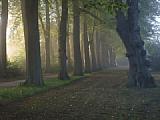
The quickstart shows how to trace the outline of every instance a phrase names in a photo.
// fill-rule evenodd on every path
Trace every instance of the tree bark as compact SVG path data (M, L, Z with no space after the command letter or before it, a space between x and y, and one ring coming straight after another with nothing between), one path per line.
M70 79L69 78L67 71L67 66L66 61L67 63L66 47L66 44L67 40L66 42L67 33L67 29L68 13L68 0L62 0L62 12L60 25L59 36L59 62L60 66L59 79L64 80Z
M50 13L49 8L49 1L47 0L45 0L46 8L46 28L45 32L46 30L45 35L45 54L46 52L45 57L46 61L46 65L45 68L46 66L45 70L46 72L50 72L51 65L50 62L50 16L49 11Z
M38 24L38 0L22 0L22 12L24 27L25 44L26 52L26 84L44 85L42 78L41 62L40 51L39 33Z
M83 22L83 38L84 50L84 54L85 68L85 73L90 73L91 71L90 54L89 56L89 47L88 34L88 30L86 16L84 13Z
M2 10L1 15L0 30L0 75L1 77L5 77L6 75L7 58L6 38L7 29L8 19L8 0L2 0Z
M139 0L127 0L128 7L128 14L127 18L121 10L118 10L117 13L116 17L117 21L117 31L119 34L126 48L127 53L126 56L128 57L129 63L129 76L128 87L137 87L142 88L155 87L155 84L154 79L148 69L148 62L146 58L146 51L144 48L144 43L140 35L140 28L138 23L139 21L139 7L138 9Z
M72 0L73 6L73 39L74 55L74 75L81 76L83 75L82 58L81 56L80 45L80 14L79 5L79 1L77 0Z

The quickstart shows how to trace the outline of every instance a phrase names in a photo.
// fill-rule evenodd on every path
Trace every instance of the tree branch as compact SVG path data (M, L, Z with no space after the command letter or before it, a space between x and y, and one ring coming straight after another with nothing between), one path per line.
M101 22L101 23L106 24L106 21L105 21L97 16L95 15L91 12L85 9L81 8L79 8L81 12L83 12L90 15L92 17L96 19Z

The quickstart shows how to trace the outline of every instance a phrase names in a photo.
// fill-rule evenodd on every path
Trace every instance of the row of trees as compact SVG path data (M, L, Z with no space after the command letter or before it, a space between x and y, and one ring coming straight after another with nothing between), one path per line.
M3 27L1 27L1 31L3 31L1 36L6 37L7 29L7 23L5 23L8 19L8 8L12 14L16 16L15 21L11 30L12 30L10 34L14 34L14 32L20 24L21 19L20 14L22 9L22 14L24 30L25 43L26 63L26 84L32 84L43 85L42 73L41 62L41 55L42 55L42 59L45 58L45 72L50 72L51 66L51 57L55 49L52 47L57 47L56 43L58 45L58 49L59 67L60 67L59 74L59 79L64 80L69 79L68 71L68 67L73 66L73 71L74 75L81 76L84 72L88 73L102 69L107 67L116 66L116 57L115 50L112 45L107 42L108 37L105 32L105 27L103 27L102 20L98 17L92 13L91 9L83 9L80 7L84 6L83 2L79 1L72 1L72 2L66 0L59 1L55 0L55 11L53 16L52 11L54 5L53 1L46 0L40 1L31 1L33 0L28 1L24 0L20 1L10 1L6 0L2 2L2 6L5 7L2 11L1 18L6 20L1 21L1 25L6 25ZM6 74L7 59L6 50L6 38L0 38L5 44L0 44L4 47L2 47L5 51L1 51L1 58L5 58L5 60L1 62L1 76L7 75ZM58 33L58 42L53 42L51 27L54 22L56 22L57 29ZM43 55L40 51L42 44L40 40L43 35L45 46L41 51L45 51ZM19 13L17 17L15 13ZM73 12L73 15L68 14ZM70 7L71 2L72 3L72 7ZM111 30L112 33L115 30ZM55 44L54 46L50 44ZM18 6L21 5L21 7Z
M52 14L50 10L53 6L53 1L45 0L43 2L46 4L39 4L38 0L22 0L21 4L23 18L25 38L26 58L26 70L27 76L26 80L29 84L31 83L41 85L43 84L42 77L41 61L40 52L40 40L38 19L39 17L45 39L45 51L46 71L49 71L51 62L50 59L51 50L50 46L51 40L50 29L52 22L49 21L56 21L58 30L59 62L60 67L59 76L60 79L65 80L69 78L67 67L67 60L69 64L70 58L71 49L66 50L71 45L68 38L70 38L70 29L72 29L73 34L73 38L72 42L73 46L73 56L74 70L73 68L74 75L83 75L83 71L88 72L95 71L102 68L104 66L108 66L109 64L116 65L115 60L115 49L110 45L112 44L106 45L106 27L110 25L109 21L112 21L112 28L115 24L117 27L117 31L123 43L127 53L126 55L128 58L130 67L129 70L129 80L128 85L131 87L138 87L142 88L147 87L154 87L155 85L154 80L150 73L148 69L149 62L146 57L147 53L144 47L144 43L142 39L140 34L139 17L139 6L140 0L129 0L123 1L119 0L111 1L95 0L97 1L87 0L83 1L75 0L70 1L66 0L62 0L61 3L57 0L54 1L56 3L55 10L56 15ZM8 0L2 0L2 23L3 26L1 32L3 35L0 36L6 36L7 15L8 9L7 11ZM45 9L46 11L45 15L46 25L44 25L43 19L44 17L38 11L38 7L45 5ZM108 15L109 11L111 13L115 13L116 17L116 25L113 18ZM83 41L80 40L81 31L80 27L83 22ZM5 59L5 65L2 61L3 66L1 71L4 73L6 64L6 56L1 54ZM72 12L68 12L68 8L70 11L70 2L72 5ZM71 21L68 13L72 13L73 17ZM0 41L6 41L5 37ZM2 52L6 54L6 51L0 50ZM49 18L53 15L53 19ZM1 46L6 46L6 43ZM113 19L108 21L107 19Z

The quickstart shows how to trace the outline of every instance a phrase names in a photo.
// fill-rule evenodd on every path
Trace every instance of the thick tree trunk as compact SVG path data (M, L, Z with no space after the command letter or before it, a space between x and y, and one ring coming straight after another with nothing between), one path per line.
M144 43L141 38L140 33L140 28L138 23L139 19L139 11L138 6L139 0L128 0L127 3L129 8L128 9L128 20L124 15L124 13L120 10L117 11L117 17L116 15L117 23L117 30L126 48L127 53L126 56L128 57L130 69L129 67L129 77L128 86L131 87L147 88L148 87L155 87L154 79L148 69L148 62L146 58L146 51L144 48Z
M66 61L67 63L66 47L66 44L67 40L66 42L67 33L67 29L68 13L68 0L62 0L62 12L60 25L59 36L59 64L60 66L59 79L64 80L70 79L69 78L67 71L67 66Z
M88 34L88 30L86 16L84 13L83 22L83 37L84 51L84 55L85 67L85 71L86 73L90 73L91 71L91 66L89 52L89 47Z
M26 50L26 84L32 84L39 85L43 85L42 74L41 65L40 48L39 36L38 21L38 0L22 0L22 11L24 27L25 44Z
M8 0L2 0L2 10L1 15L0 30L0 75L1 77L5 77L6 75L7 58L6 42L7 25L8 21Z
M73 6L73 39L74 55L74 75L82 76L83 74L82 60L81 56L80 45L80 14L79 5L79 1L77 0L72 0Z
M49 6L49 1L47 0L45 0L46 8L46 25L45 40L45 54L46 52L45 56L46 62L45 70L46 72L50 72L50 66L51 68L50 59L50 21Z

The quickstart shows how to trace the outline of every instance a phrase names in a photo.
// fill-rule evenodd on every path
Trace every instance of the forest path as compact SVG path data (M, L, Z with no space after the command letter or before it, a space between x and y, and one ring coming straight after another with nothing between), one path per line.
M7 105L0 105L0 120L159 120L160 116L160 87L149 89L130 89L126 88L127 76L127 72L124 70L109 70L93 74L91 77L76 81L69 85L54 89L52 89L47 92L43 93L28 98L22 99L24 100L14 102ZM158 84L160 82L157 80Z
M7 83L6 80L1 80L0 81L0 88L13 87L15 87L19 85L24 83L26 81L22 79L23 80L17 80L19 79L15 80L8 80ZM52 73L48 74L45 74L44 76L44 80L52 78L55 78L59 75L55 74L50 74ZM126 66L120 66L113 68L109 68L109 70L126 70L129 68ZM2 82L4 81L5 81L6 82Z
M7 82L0 82L0 88L13 87L15 87L19 85L24 83L26 81L24 80L11 80ZM46 79L55 78L59 75L56 74L45 74L43 78L46 80Z

